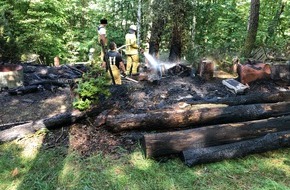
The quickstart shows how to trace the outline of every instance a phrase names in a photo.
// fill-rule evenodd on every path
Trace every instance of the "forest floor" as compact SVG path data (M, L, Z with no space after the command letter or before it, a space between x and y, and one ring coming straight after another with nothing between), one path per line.
M170 75L162 77L156 85L147 81L140 81L136 83L124 80L122 86L126 88L126 92L122 91L120 87L109 101L112 101L112 107L116 107L125 111L135 113L143 110L160 109L170 107L178 106L188 100L201 100L237 96L226 89L222 82L225 78L234 78L235 76L225 73L216 73L215 79L208 81L203 81L198 77L194 77L187 75ZM106 126L96 127L96 118L89 118L73 125L60 127L59 129L50 131L42 145L43 148L51 148L59 146L66 146L84 156L88 156L98 151L118 158L121 154L131 152L138 144L138 139L146 132L135 131L119 133L112 133L106 129ZM70 87L59 88L54 92L44 89L38 92L21 95L9 95L7 91L0 92L0 124L32 120L34 121L73 110L72 103L73 99ZM250 88L246 94L256 93L275 92L282 90L289 90L289 86L278 84L270 80L265 81L256 81L250 84ZM27 72L24 76L24 80L29 81L35 73ZM29 143L29 141L22 141Z

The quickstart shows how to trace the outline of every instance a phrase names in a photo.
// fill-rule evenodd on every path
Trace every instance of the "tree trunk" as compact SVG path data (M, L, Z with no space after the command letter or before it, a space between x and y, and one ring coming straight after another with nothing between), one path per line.
M185 2L182 0L173 0L174 8L172 9L173 11L171 15L172 17L172 24L173 22L171 41L170 45L169 60L171 62L179 62L181 58L182 50L182 39L184 27L183 25L185 18L185 13L184 8Z
M192 106L186 109L164 110L158 110L150 111L142 113L135 114L127 113L123 113L116 115L108 115L106 122L108 128L115 132L132 129L138 130L143 129L141 130L171 129L191 127L198 127L202 125L227 123L234 122L248 121L252 120L269 118L269 117L285 115L290 113L290 102L278 102L280 103L266 104L260 104L242 105L236 106L214 105L205 104L203 108L198 107L202 105Z
M158 157L173 154L177 154L185 150L197 148L201 148L220 145L254 138L258 137L274 132L290 130L290 116L282 116L284 117L270 118L271 119L258 120L240 123L234 123L218 125L207 126L199 128L179 131L159 133L147 134L144 135L141 141L142 148L146 158Z
M250 154L260 153L290 146L290 130L282 132L268 134L263 137L257 138L256 139L243 141L229 144L219 146L203 148L192 149L186 150L182 152L182 158L187 166L191 166L204 163L217 162L225 159L238 158L246 156Z
M272 40L274 36L278 26L279 26L279 23L282 12L283 13L285 6L285 2L284 2L281 0L279 0L278 3L279 5L275 15L273 19L269 25L268 30L268 35L266 39L266 43L268 43L268 42L272 37Z
M175 22L172 30L171 47L170 46L169 61L172 62L179 62L181 58L182 41L181 34L182 33L181 26L178 25L181 23Z
M162 4L165 2L159 1L153 1L152 8L152 9L156 11L153 12L153 18L151 32L151 36L149 42L149 54L150 54L155 57L158 58L159 54L159 48L161 41L161 37L163 33L165 24L166 24L166 20L167 20L164 8L165 6Z
M260 0L251 0L250 16L248 24L248 31L247 36L245 42L244 48L242 54L243 57L245 57L249 58L252 50L254 47L256 39L257 32L258 30L259 14L260 4Z

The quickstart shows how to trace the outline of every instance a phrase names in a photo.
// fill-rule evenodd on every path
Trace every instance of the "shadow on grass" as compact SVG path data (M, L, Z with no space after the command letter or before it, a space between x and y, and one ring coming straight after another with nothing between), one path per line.
M19 185L17 189L56 189L59 185L59 179L62 174L64 167L66 163L66 159L68 152L68 146L69 142L68 133L68 129L63 128L57 132L46 132L43 139L41 146L39 147L35 157L29 164L30 166L27 172L24 174L22 182Z

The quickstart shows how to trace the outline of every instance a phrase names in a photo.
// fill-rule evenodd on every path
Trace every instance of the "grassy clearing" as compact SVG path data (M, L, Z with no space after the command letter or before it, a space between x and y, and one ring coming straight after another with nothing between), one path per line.
M137 189L171 190L188 189L208 190L233 189L290 189L290 149L279 150L257 155L252 155L242 159L228 160L221 162L196 166L192 168L188 168L178 159L174 159L164 162L158 162L154 160L144 159L140 149L136 149L133 153L126 155L119 159L114 159L109 156L105 156L98 154L83 159L66 147L57 147L45 150L41 148L42 136L28 138L29 143L25 143L26 139L0 145L0 189L7 190L17 189L21 190L42 189L40 190L70 189L74 189L78 190L83 189L98 189L102 190L107 189Z

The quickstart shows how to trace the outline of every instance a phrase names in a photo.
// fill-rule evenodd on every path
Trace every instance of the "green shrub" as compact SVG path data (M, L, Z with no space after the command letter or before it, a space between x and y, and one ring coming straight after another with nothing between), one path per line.
M79 80L78 86L75 91L77 95L73 103L74 108L81 110L85 110L89 108L93 104L97 104L101 95L106 97L110 96L110 92L109 91L108 86L110 79L109 77L103 68L99 67L100 66L92 65L94 66L90 66L88 72L85 73L80 81Z

